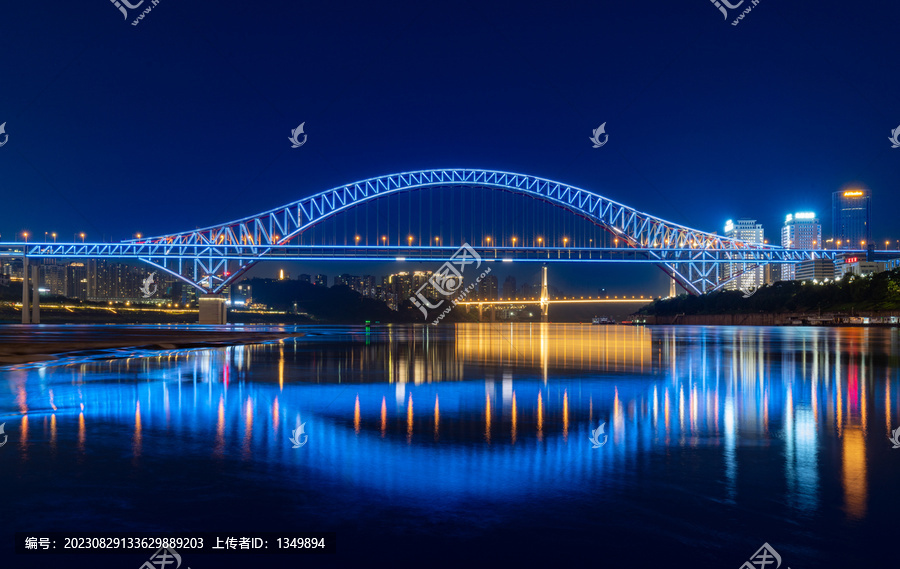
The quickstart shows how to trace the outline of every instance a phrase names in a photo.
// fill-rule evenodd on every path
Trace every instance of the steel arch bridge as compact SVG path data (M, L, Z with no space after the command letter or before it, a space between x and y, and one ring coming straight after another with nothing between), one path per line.
M726 283L718 278L717 265L740 263L747 270L771 263L795 263L806 259L835 258L836 250L798 250L741 241L683 226L642 212L587 190L531 175L480 169L433 169L385 175L340 186L255 215L222 224L184 232L112 243L16 243L22 255L32 258L128 258L140 260L169 273L205 293L218 293L261 260L373 260L448 261L459 245L333 246L290 244L291 240L305 231L356 206L394 194L429 188L467 186L524 194L561 207L597 225L623 241L628 248L493 246L484 251L487 260L539 262L640 262L657 264L690 293L697 294L720 288Z

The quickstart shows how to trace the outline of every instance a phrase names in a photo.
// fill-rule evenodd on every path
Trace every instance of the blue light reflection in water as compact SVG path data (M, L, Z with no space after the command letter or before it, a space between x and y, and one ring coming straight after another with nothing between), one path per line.
M11 444L1 452L24 478L35 468L67 469L102 480L104 467L127 459L126 471L190 457L192 470L165 475L168 483L188 485L208 467L248 464L267 473L240 474L223 492L231 501L251 501L239 488L267 484L281 488L311 475L337 491L371 495L373 510L387 503L417 512L395 525L410 526L435 518L449 534L467 535L466 523L488 532L518 531L527 535L544 521L571 533L594 533L590 526L574 530L570 516L582 506L632 514L616 523L627 539L646 531L726 564L725 552L749 550L739 564L766 539L784 545L783 555L793 566L835 557L831 540L885 522L870 511L898 505L897 493L884 480L899 470L886 438L898 424L898 332L890 329L762 328L661 328L526 324L522 325L317 329L317 335L260 345L172 352L56 366L6 368L0 376L9 388L0 401L0 422L6 421ZM88 504L103 485L69 497L70 517L98 530L105 527ZM591 449L590 431L605 421L609 440L601 449ZM303 422L308 444L294 450L287 437ZM194 524L214 523L224 512L193 513ZM55 492L22 483L22 493ZM47 522L39 515L25 515L24 523ZM122 501L141 489L122 490ZM473 502L492 510L488 517Z

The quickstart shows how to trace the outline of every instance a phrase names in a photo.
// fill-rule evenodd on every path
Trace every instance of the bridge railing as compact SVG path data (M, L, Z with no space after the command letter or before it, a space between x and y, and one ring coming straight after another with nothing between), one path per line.
M226 245L124 242L112 243L0 243L0 256L44 258L174 259L190 260L200 257L235 260L256 260L262 257L286 261L323 260L353 261L358 260L428 261L443 262L450 260L459 246L338 245L318 246L288 244L267 246L232 244ZM809 259L834 259L839 255L866 255L866 250L757 249L725 250L691 248L599 247L475 247L483 260L506 262L610 262L666 263L673 264L704 262L716 264L763 263L770 264L795 263Z

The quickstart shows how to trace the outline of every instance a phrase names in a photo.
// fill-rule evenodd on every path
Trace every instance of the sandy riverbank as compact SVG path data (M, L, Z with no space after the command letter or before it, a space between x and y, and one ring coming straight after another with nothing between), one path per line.
M142 327L64 326L54 325L37 328L17 325L0 326L0 366L51 360L81 352L121 348L157 349L162 350L196 348L258 343L299 336L303 334L270 327L257 328L244 326L237 329L213 329L204 326L194 330L184 327Z

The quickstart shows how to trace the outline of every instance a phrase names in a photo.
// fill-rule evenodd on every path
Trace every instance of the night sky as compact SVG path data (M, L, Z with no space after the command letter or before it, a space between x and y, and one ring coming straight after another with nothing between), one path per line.
M55 230L64 240L83 230L90 240L116 240L188 230L247 216L350 181L406 170L448 167L475 167L528 173L580 186L652 214L702 230L722 232L726 218L754 217L765 225L767 238L775 242L786 213L809 210L819 213L826 238L831 230L830 193L854 181L873 190L873 238L900 240L900 148L892 149L888 137L900 123L900 5L896 2L829 2L761 0L736 27L730 24L750 0L726 19L709 0L588 2L573 6L509 2L400 3L160 1L136 27L130 23L152 0L129 12L128 21L109 0L84 2L19 2L0 5L0 118L10 139L0 150L0 241L12 241L23 229L38 237ZM618 266L593 269L592 283L628 283L631 291L665 294L665 280L657 269ZM604 121L610 142L595 150L587 138ZM303 121L308 143L294 150L286 138ZM346 270L333 264L290 269L292 273ZM561 282L584 268L553 267ZM256 274L275 271L276 263L262 264ZM395 267L383 265L366 269L383 274Z

